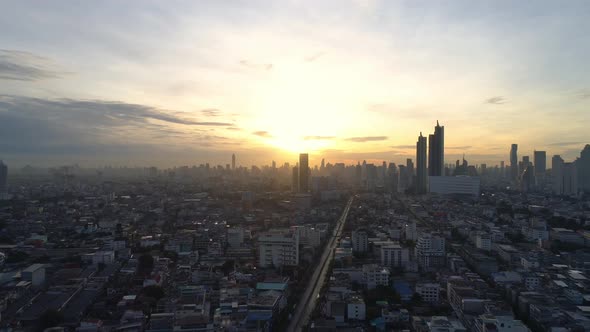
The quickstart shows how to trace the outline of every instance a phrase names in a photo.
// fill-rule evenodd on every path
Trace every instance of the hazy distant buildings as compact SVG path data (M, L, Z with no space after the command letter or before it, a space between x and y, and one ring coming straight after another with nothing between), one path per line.
M427 191L427 167L426 163L427 155L427 142L426 137L422 136L421 132L417 142L416 149L416 171L417 169L416 178L416 193L421 194L425 194Z
M301 153L299 156L299 165L298 188L298 192L303 193L307 193L309 190L309 162L308 158L309 158L307 153Z
M480 190L480 178L472 176L451 176L447 177L436 176L432 177L429 177L429 189L430 193L433 193L445 195L451 194L462 195L479 196Z
M429 135L428 142L428 176L444 176L444 126L440 126L437 120L437 124L435 128L434 134Z
M510 152L510 173L511 179L513 182L517 182L519 174L518 169L518 154L517 156L518 145L516 144L512 144Z
M236 158L235 154L232 154L232 170L235 170L236 164Z
M298 166L294 166L292 170L292 191L296 193L299 189L299 168Z

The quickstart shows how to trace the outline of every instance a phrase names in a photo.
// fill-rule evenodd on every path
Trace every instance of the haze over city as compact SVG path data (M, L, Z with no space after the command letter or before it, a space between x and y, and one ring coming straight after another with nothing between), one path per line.
M346 163L391 161L400 163L414 156L418 132L429 132L437 119L446 126L445 152L448 163L465 156L472 162L496 165L507 160L511 143L518 143L520 151L543 150L573 161L588 141L587 125L590 121L590 78L585 63L590 56L590 43L588 39L590 2L584 1L550 2L472 1L432 2L410 1L241 2L199 1L103 1L90 4L64 1L2 1L0 15L0 158L12 166L78 164L85 166L124 165L172 166L205 163L226 165L234 152L240 165L296 162L298 152L309 153L311 166L323 159Z

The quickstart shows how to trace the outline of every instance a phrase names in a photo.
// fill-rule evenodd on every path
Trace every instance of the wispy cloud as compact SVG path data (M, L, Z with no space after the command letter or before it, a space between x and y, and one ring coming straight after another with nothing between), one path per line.
M365 136L363 137L354 137L346 138L345 140L347 141L360 143L364 142L381 141L387 140L389 138L386 136Z
M217 109L204 109L200 111L203 116L211 117L215 117L221 115L221 111Z
M242 60L238 63L243 66L251 69L266 70L270 70L273 68L273 64L269 63L263 63L259 64L257 63L253 63L247 60Z
M580 145L585 143L583 142L558 142L554 143L547 144L548 146L563 147L571 146L576 145Z
M445 146L445 149L456 150L465 150L470 149L473 147L469 145L465 145L467 146Z
M272 137L268 131L256 131L251 134L261 137Z
M414 145L393 145L395 146L391 146L391 148L398 149L409 149L416 148L416 146Z
M311 62L315 61L321 57L325 55L325 53L323 52L319 52L305 57L305 62Z
M485 100L485 103L488 104L499 105L504 104L506 103L506 99L504 97L500 96L495 96Z
M304 140L332 140L336 138L335 136L306 136L305 135Z
M577 97L581 98L582 99L590 99L590 89L581 89L576 93Z
M36 81L46 79L52 79L61 77L66 73L58 70L56 65L50 59L24 51L0 49L0 79L8 80L31 81Z

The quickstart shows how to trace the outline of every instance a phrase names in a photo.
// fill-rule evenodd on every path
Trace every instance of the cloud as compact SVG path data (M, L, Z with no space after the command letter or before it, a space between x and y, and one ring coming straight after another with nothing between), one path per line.
M268 131L256 131L252 133L254 134L253 135L259 136L262 137L272 137Z
M50 59L36 55L35 54L23 51L0 49L0 79L8 80L29 81L37 81L45 79L50 79L61 78L65 73L58 70L55 65Z
M590 99L590 89L581 89L575 94L581 99Z
M362 137L353 137L347 138L344 140L348 141L360 143L364 142L379 141L383 141L388 139L388 137L386 136L366 136Z
M323 52L319 52L314 54L313 54L304 58L304 61L307 62L313 62L320 58L321 57L325 55L325 53Z
M263 63L261 64L252 63L246 60L242 60L238 63L243 66L251 69L264 70L270 70L273 68L273 64L268 63L266 64Z
M304 140L331 140L337 138L334 136L306 136L305 135Z
M236 131L241 131L242 129L238 127L228 127L224 129Z
M221 115L221 111L217 109L204 109L200 111L203 116L214 117Z
M500 96L496 96L486 99L485 103L487 104L500 105L506 103L506 99L504 97Z
M458 150L463 150L470 149L473 147L469 145L466 146L445 146L445 149Z
M417 147L414 145L393 145L395 146L391 146L391 148L398 149L412 149Z
M584 142L558 142L554 143L546 144L549 146L561 147L565 147L569 146L585 144Z

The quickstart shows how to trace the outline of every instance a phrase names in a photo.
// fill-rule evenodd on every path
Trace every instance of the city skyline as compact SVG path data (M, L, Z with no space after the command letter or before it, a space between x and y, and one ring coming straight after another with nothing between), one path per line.
M211 162L227 165L227 155L237 153L241 165L263 164L271 160L296 160L299 153L309 153L311 164L318 158L352 164L363 160L400 162L414 155L414 138L419 131L428 132L433 120L439 119L446 125L445 154L449 163L466 154L473 163L497 164L506 160L506 146L517 141L521 150L532 156L535 149L572 161L587 142L584 124L589 122L590 80L580 69L590 52L585 33L590 24L583 14L590 10L588 2L572 1L564 5L551 2L511 4L509 12L502 2L474 4L460 1L448 4L405 2L329 2L321 4L289 3L273 7L264 2L233 4L214 2L103 2L87 6L74 6L67 2L42 3L26 1L4 3L0 19L0 83L0 157L13 166L73 163L90 166L113 165L154 165L166 167Z

